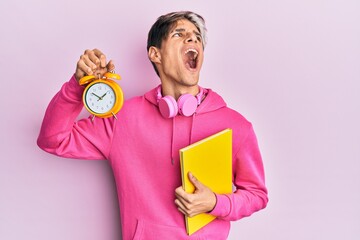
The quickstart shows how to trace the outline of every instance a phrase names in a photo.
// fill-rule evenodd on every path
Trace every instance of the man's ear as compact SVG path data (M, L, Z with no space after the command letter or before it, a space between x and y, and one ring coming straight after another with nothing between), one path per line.
M159 49L153 46L151 46L148 51L148 56L151 62L156 63L161 63L161 55Z

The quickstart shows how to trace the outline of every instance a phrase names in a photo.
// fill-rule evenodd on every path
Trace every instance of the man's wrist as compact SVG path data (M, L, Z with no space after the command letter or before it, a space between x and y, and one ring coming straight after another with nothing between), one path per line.
M231 210L231 202L229 196L225 194L215 194L216 199L216 203L212 211L211 211L208 213L217 217L225 217L229 215Z

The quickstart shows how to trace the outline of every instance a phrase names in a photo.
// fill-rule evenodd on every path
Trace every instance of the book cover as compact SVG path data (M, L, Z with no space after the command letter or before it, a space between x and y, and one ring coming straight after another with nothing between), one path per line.
M195 177L214 192L220 194L232 193L232 129L226 129L188 146L180 150L180 158L182 181L182 188L188 193L193 193L195 188L188 178L188 171L192 172ZM209 214L203 213L190 218L190 217L185 216L187 234L190 235L209 223L217 217Z

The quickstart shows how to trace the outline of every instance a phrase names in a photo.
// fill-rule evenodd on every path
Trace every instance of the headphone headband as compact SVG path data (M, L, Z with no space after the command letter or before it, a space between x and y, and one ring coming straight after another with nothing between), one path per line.
M207 90L199 86L198 85L199 89L199 93L194 97L197 99L197 104L200 105L204 96L203 95L207 93ZM157 95L157 101L158 103L160 99L163 98L161 90L162 86L161 84L157 87L156 91Z

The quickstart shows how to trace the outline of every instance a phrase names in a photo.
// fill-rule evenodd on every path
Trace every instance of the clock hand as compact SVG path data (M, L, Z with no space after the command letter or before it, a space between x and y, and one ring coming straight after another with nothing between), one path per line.
M101 96L101 101L105 95L106 97L107 92Z
M103 97L99 97L97 94L93 93L91 94L95 96L98 98L98 101L103 99L101 98Z

